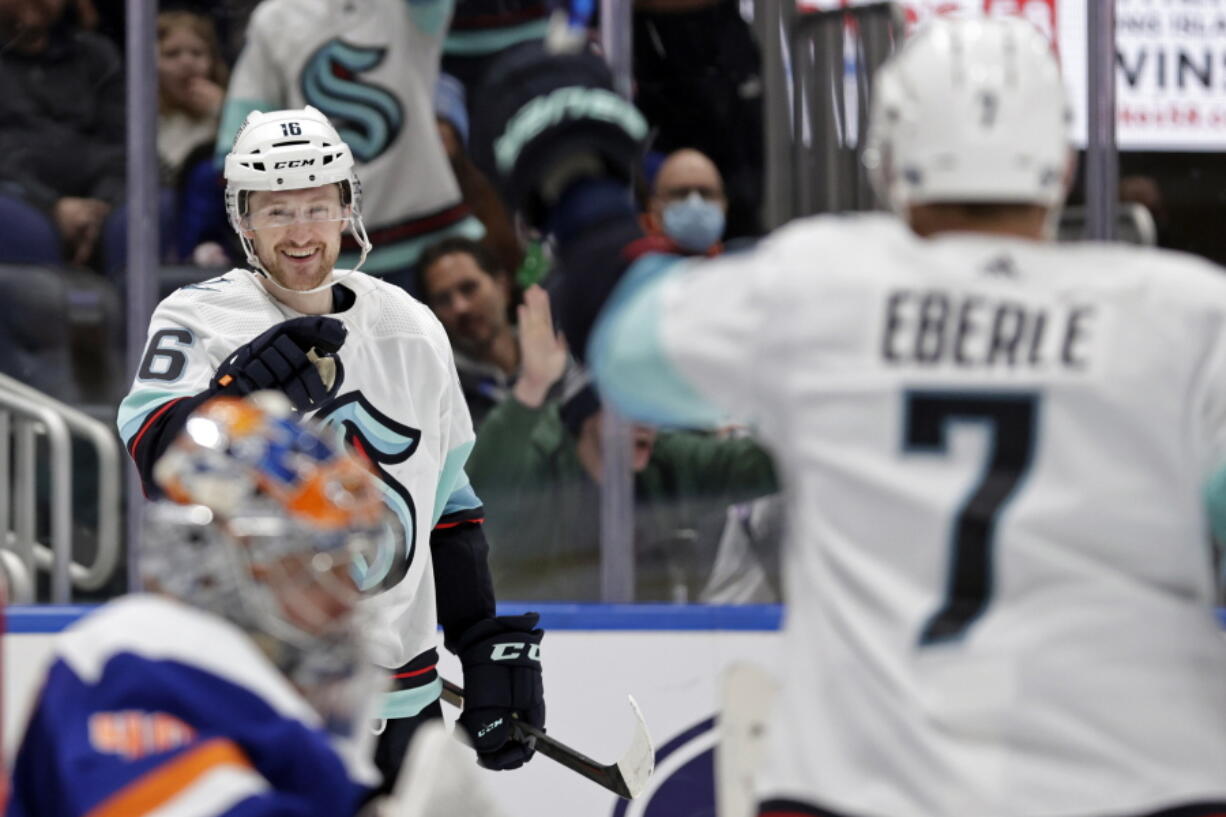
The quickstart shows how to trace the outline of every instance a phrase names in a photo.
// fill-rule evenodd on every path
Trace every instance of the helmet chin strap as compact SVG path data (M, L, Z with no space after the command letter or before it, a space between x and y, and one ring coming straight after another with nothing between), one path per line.
M325 282L311 289L302 290L286 287L275 279L262 264L251 240L240 232L240 240L246 255L246 260L254 272L282 291L302 295L312 294L330 289L333 285L359 269L366 259L372 246L360 216L356 213L351 216L350 223L351 230L359 244L360 254L358 261L351 269L339 270L333 269Z

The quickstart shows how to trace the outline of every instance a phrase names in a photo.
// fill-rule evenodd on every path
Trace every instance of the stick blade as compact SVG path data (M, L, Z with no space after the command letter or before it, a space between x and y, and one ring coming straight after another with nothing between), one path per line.
M616 765L621 776L628 798L635 798L645 789L654 771L655 761L655 750L640 708L633 696L628 694L628 699L636 719L636 730L630 746Z

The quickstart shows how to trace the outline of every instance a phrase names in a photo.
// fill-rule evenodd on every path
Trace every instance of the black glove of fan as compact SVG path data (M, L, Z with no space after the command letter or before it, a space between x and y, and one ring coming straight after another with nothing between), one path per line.
M236 350L219 366L210 385L220 394L244 395L263 389L275 389L284 393L299 413L316 408L327 397L332 383L325 383L315 362L307 354L313 350L318 355L327 356L336 353L345 341L347 330L338 319L322 316L307 316L291 319L272 327Z
M517 768L529 760L535 751L532 745L514 739L514 719L544 728L545 709L539 647L544 632L536 627L539 617L535 612L517 616L502 616L481 621L469 628L459 640L456 652L463 666L465 700L459 723L466 731L478 755L478 762L486 768L502 770Z
M543 226L548 207L555 203L570 181L586 176L608 177L629 183L640 159L648 130L647 122L634 106L614 92L611 73L603 60L591 53L552 54L541 43L529 43L513 48L489 68L474 105L474 143L484 150L475 157L479 165L495 173L507 201L522 212L533 226Z

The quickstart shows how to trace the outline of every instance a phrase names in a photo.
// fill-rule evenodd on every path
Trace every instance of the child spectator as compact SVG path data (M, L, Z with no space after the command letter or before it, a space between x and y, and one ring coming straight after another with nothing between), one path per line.
M229 230L225 219L223 194L212 159L220 112L224 99L228 70L222 58L213 24L208 18L190 11L167 11L159 14L157 21L159 100L158 149L163 187L174 190L176 221L174 247L178 257L205 266L224 266L229 261L221 243L228 240Z
M157 20L159 100L158 135L158 151L163 170L163 181L170 181L177 177L190 153L202 145L214 146L228 71L220 56L216 36L211 22L206 18L189 11L168 11L159 14Z

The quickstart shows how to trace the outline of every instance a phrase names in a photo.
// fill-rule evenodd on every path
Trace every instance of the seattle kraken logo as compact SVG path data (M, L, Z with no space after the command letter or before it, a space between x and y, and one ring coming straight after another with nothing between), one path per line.
M384 500L395 513L403 530L403 537L388 547L381 548L373 563L366 566L356 578L363 592L381 592L394 586L404 579L414 556L416 531L416 508L410 492L384 467L406 461L416 450L421 438L421 431L396 422L373 407L361 392L350 392L328 405L316 415L316 419L331 425L349 449L360 452L374 467L380 479Z
M305 102L319 109L335 124L342 139L348 144L359 163L369 163L382 154L395 139L403 125L403 109L396 97L388 89L360 79L358 75L373 69L382 63L387 48L352 45L338 39L327 42L312 55L303 68L301 82Z

